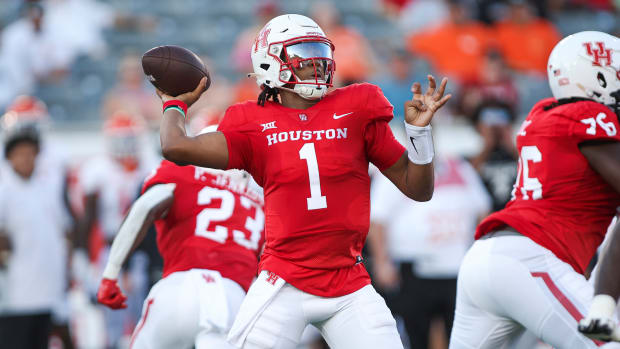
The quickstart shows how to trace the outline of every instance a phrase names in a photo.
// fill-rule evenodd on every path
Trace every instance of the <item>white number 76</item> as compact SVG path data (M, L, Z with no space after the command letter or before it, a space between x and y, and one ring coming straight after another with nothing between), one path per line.
M596 126L597 124L605 131L608 136L615 136L617 132L615 125L611 122L603 122L607 115L601 111L595 118L590 118L582 119L581 122L587 125L591 125L586 130L586 134L595 135L596 133Z

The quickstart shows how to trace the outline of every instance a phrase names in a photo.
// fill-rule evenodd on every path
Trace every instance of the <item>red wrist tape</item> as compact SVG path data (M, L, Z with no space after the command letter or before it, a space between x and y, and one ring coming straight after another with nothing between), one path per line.
M163 110L165 111L168 107L175 106L179 107L183 110L185 115L187 115L187 108L188 110L187 104L182 101L178 100L169 100L163 104Z

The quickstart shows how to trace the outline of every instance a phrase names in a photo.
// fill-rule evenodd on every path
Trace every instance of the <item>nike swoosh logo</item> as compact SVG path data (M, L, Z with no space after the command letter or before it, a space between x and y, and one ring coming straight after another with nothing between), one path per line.
M414 137L410 137L410 140L413 146L415 151L417 152L415 153L418 153L417 148L415 145L414 140L415 138Z
M352 114L354 112L349 112L349 113L338 115L335 113L333 115L333 119L339 119L345 116Z

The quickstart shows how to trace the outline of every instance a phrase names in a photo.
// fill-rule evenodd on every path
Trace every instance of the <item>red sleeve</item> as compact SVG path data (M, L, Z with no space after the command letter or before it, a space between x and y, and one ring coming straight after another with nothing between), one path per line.
M393 165L402 155L405 151L403 145L396 140L387 121L376 121L371 123L366 127L364 135L367 156L370 161L382 171Z
M228 160L227 169L241 169L249 171L252 157L252 147L247 127L249 125L245 122L242 105L234 105L228 108L223 118L218 127L218 131L222 132L226 137L228 152Z
M367 118L369 122L376 120L381 120L389 122L393 117L393 107L384 95L379 87L375 85L369 84L365 84L367 89L366 102L366 106Z
M379 87L371 84L365 84L367 91L366 99L367 103L366 108L366 121L364 124L364 135L366 151L368 159L382 171L393 165L404 153L405 149L395 138L388 123L393 117L393 107L383 94Z
M607 140L620 141L620 126L618 116L609 108L599 103L589 101L576 103L575 107L568 116L572 125L569 129L570 136L575 138L579 142L591 140Z
M163 184L170 183L174 182L175 174L174 170L177 166L171 162L166 160L162 160L158 167L151 172L146 178L143 185L141 190L141 194L143 194L151 187L157 184Z

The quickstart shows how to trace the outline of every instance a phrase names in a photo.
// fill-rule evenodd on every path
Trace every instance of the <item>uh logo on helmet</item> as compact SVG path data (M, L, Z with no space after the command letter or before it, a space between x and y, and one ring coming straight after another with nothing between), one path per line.
M620 39L610 34L594 31L585 31L568 36L560 41L551 52L548 62L548 73L549 83L553 94L556 99L562 99L574 97L588 98L611 107L620 116Z
M306 99L318 99L323 97L329 87L333 86L333 80L335 69L335 64L333 57L334 46L315 21L305 16L294 14L286 14L274 18L265 25L259 33L254 42L251 49L251 55L254 73L249 75L255 77L259 87L267 86L271 88L287 89ZM312 72L311 76L298 77L299 73L303 68L307 72Z

